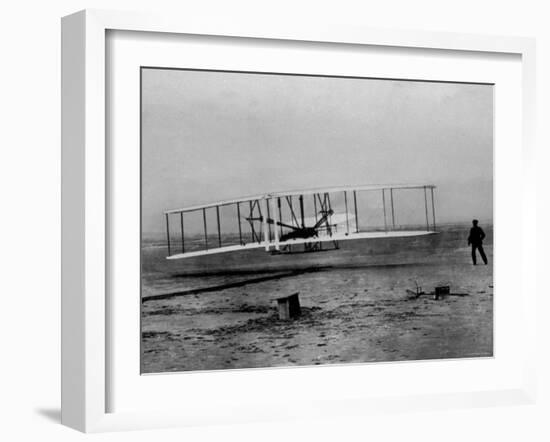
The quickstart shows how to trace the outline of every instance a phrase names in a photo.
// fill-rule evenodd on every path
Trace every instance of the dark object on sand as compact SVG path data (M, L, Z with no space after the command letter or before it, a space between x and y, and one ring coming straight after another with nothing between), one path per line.
M301 310L299 301L298 292L291 295L284 297L278 298L276 299L278 308L279 320L286 320L297 317L301 316Z
M413 290L406 289L407 293L410 295L409 299L416 299L422 295L424 295L426 294L419 285L418 285L415 280L416 290L417 291L411 291Z
M442 296L451 294L450 293L450 286L437 286L439 287L435 287L434 298L435 300L439 300Z

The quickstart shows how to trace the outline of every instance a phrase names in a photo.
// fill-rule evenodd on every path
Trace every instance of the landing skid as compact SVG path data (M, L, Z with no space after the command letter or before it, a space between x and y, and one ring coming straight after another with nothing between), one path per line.
M335 240L330 243L327 243L325 243L325 248L322 241L307 243L303 244L304 247L299 250L293 249L291 245L286 245L281 247L280 250L270 250L271 255L294 254L298 254L320 252L325 252L339 249L338 241ZM327 244L330 245L327 248ZM332 244L331 248L330 244Z

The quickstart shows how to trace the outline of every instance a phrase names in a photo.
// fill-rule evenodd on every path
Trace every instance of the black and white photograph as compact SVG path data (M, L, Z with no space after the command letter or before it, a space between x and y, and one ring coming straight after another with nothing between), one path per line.
M550 100L550 31L547 2L466 1L451 5L432 0L379 2L258 1L24 1L3 3L2 136L2 336L2 420L0 440L78 442L92 437L103 442L196 441L210 442L375 441L401 442L548 441L550 406L549 296L546 281L550 243L550 148Z
M493 357L493 84L347 77L264 72L247 72L141 67L141 373L157 373Z

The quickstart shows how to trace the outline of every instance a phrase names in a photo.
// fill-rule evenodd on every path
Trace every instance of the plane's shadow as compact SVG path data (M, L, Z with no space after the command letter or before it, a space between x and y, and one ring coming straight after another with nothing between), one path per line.
M262 283L267 281L288 278L308 273L312 273L339 270L364 270L378 268L394 268L415 267L427 265L422 263L403 263L397 264L344 265L318 266L294 269L286 268L288 269L257 269L253 270L249 269L223 270L195 272L173 274L172 277L177 278L184 278L236 276L244 276L261 274L262 276L251 278L247 278L220 284L180 291L147 296L142 297L142 303L158 300L164 300L178 297L218 291L226 289L241 287L246 285Z
M177 273L172 273L169 277L176 278L211 277L236 276L241 276L263 274L273 273L274 274L286 272L298 272L302 273L341 270L352 270L373 269L378 268L382 269L387 268L399 268L431 265L426 263L384 263L362 264L343 264L341 265L335 264L319 266L297 267L283 267L279 266L275 268L265 267L238 269L219 269L183 272Z

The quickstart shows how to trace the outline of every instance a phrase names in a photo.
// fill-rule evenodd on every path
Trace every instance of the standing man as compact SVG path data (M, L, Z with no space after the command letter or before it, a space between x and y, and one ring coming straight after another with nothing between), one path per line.
M468 245L471 245L472 249L472 257L473 265L476 265L476 249L478 250L483 261L487 266L488 261L483 248L482 244L483 240L486 236L484 232L478 225L478 220L474 219L472 222L473 226L470 230L470 233L468 237Z

